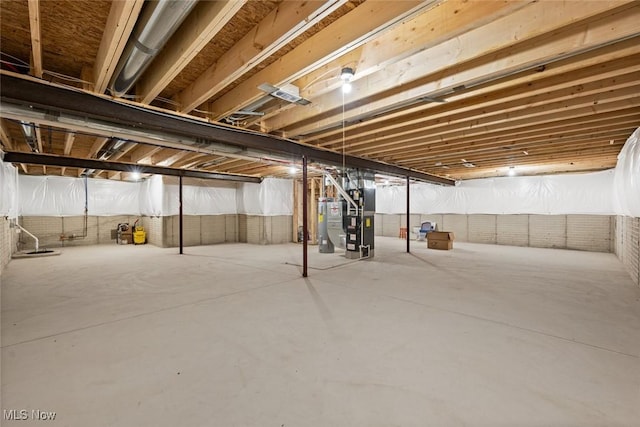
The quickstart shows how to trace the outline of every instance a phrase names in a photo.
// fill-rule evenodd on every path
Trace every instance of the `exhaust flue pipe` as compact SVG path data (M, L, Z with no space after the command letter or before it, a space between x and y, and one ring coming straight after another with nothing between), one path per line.
M184 20L195 5L198 0L154 0L147 3L118 63L109 87L112 95L121 96L127 93L150 64L153 59Z

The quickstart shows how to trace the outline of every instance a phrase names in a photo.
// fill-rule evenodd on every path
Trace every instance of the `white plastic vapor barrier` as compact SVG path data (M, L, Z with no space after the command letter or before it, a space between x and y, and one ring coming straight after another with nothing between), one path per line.
M18 197L18 175L17 168L10 164L5 163L0 160L0 216L6 216L10 218L15 218L18 214L18 208L19 204Z
M158 175L154 175L140 184L140 202L139 200L140 212L142 215L153 216L161 216L162 214L164 197L164 186L162 176Z
M84 182L82 179L66 177L19 175L19 214L22 216L75 216L84 214L85 197Z
M410 210L414 213L489 214L597 214L608 215L615 214L612 196L613 170L594 173L527 177L508 177L463 181L453 188L428 184L411 184ZM406 186L378 186L376 194L376 212L391 214L406 213Z
M140 205L141 199L141 183L93 179L88 179L88 211L89 215L107 216L120 215L141 215ZM82 200L84 204L84 194Z
M183 185L183 215L211 215L232 214L236 214L236 189L233 187L207 187ZM164 188L164 195L162 215L179 215L179 186L175 185L166 185Z
M248 183L241 184L238 189L237 202L237 213L243 214L271 216L284 215L292 215L293 211L293 180L287 179L265 178L260 184Z
M627 140L619 155L615 170L614 187L614 197L615 207L618 214L636 217L640 217L640 128L637 128Z
M48 176L33 176L19 175L19 214L25 216L76 216L84 214L86 194L88 195L88 214L99 216L124 215L140 215L140 187L139 183L92 179L87 179L87 190L85 194L85 178L79 178Z

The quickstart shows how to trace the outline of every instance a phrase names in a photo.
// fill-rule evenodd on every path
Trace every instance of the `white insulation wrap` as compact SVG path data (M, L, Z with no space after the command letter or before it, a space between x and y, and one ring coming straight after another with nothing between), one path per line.
M615 207L618 214L636 217L640 217L640 127L633 132L626 142L618 157L617 165L615 169L614 190L614 195Z
M592 173L548 176L493 178L464 181L454 187L448 187L426 184L411 184L410 210L414 213L485 214L595 214L610 215L615 213L611 192L614 174L613 170ZM397 214L406 212L406 186L377 186L376 213Z
M25 216L76 216L84 214L85 202L85 178L78 178L47 176L43 177L19 175L19 214ZM140 184L107 180L87 179L88 211L89 215L105 216L116 215L140 215Z
M236 190L235 186L225 187L227 186L217 187L195 186L183 185L183 214L188 215L211 215L232 214L236 214ZM164 197L162 215L178 215L179 211L179 185L166 185L164 188Z
M292 215L293 209L293 181L288 179L265 178L261 184L244 183L239 186L237 198L237 213L242 214L270 216L285 215Z
M18 197L18 175L17 168L10 164L0 161L0 216L5 216L11 218L17 217L19 204Z

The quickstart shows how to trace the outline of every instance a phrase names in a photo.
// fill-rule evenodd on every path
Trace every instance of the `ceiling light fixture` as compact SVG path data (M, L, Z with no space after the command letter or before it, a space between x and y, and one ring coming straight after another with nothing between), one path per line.
M352 89L351 80L352 79L354 75L354 71L351 67L347 67L342 68L342 69L340 77L343 82L342 88L342 92L346 94L350 93Z
M294 175L298 172L297 171L296 167L292 166L290 166L289 169L289 173L290 175Z
M515 173L515 169L512 165L510 168L509 166L508 175L510 176L514 176L516 172Z
M141 176L140 172L139 172L136 171L131 173L131 179L135 181L136 181L140 180Z
M349 81L353 78L354 74L354 70L352 68L348 67L344 67L341 72L340 78L344 81Z

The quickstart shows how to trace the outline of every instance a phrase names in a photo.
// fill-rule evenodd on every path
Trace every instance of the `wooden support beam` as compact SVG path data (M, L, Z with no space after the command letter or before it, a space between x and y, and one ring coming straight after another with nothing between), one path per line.
M76 133L72 132L68 132L66 135L64 145L64 155L67 156L71 154L72 147L75 140Z
M109 140L111 138L99 136L95 140L88 154L88 157L91 158L96 157L97 154L104 146Z
M360 149L367 150L373 138L379 144L408 135L418 135L433 136L448 129L463 128L475 118L487 123L494 115L502 120L510 120L527 115L545 114L557 109L560 118L569 108L587 104L610 98L613 93L633 95L631 88L637 87L640 76L640 61L636 69L629 73L604 79L562 88L557 90L546 90L538 94L531 95L527 92L527 97L522 99L516 97L512 99L508 96L496 98L506 100L497 102L470 104L466 104L469 108L442 107L438 112L434 111L428 115L422 115L422 120L407 120L408 125L387 130L382 130L370 135L347 139L350 153L357 153ZM333 139L331 144L322 144L326 147L336 149L342 146L342 140ZM443 115L442 110L448 111Z
M151 156L156 153L163 149L165 147L150 145L144 145L140 144L131 154L131 161L135 163L141 163L150 164L151 160Z
M348 66L357 69L354 81L378 71L384 67L432 46L457 36L473 28L479 27L525 6L529 2L523 1L497 2L493 1L464 3L465 2L442 2L378 36L362 46L296 80L294 84L299 87L304 98L313 100L319 96L337 89L343 84L339 77L342 68ZM268 132L285 127L278 124L280 120L277 116L272 120L266 120L286 110L296 109L296 104L287 104L278 111L266 114L260 121L264 124L263 131Z
M0 141L5 150L13 150L13 144L11 139L9 135L11 135L10 134L6 126L6 122L1 117L0 119Z
M213 38L245 4L247 0L225 0L223 1L209 1L199 2L185 20L178 30L171 38L138 83L138 94L141 98L141 103L151 103L162 91L191 61Z
M459 87L469 88L552 62L640 34L636 23L640 20L640 4L612 0L596 2L544 2L534 3L498 20L427 49L354 82L351 94L346 98L347 110L343 120L354 121L385 112L426 96L444 97ZM292 137L322 130L342 122L342 98L333 92L314 99L311 108L297 108L286 112L266 125L270 129L283 128ZM314 116L324 113L320 120Z
M25 174L29 174L28 168L26 164L22 163L20 163L20 167L21 167L24 173Z
M298 241L298 232L297 232L299 225L299 205L298 207L299 201L299 184L298 180L293 180L293 198L292 203L293 203L292 226L292 241L296 244Z
M39 153L44 153L43 148L43 144L41 128L40 126L34 126L36 140L37 148Z
M31 74L36 77L42 78L43 74L42 48L41 31L40 0L28 0L28 6L30 27L31 43Z
M318 220L318 178L311 178L310 193L309 201L310 205L310 243L314 245L318 244L317 236Z
M640 86L635 86L630 88L618 91L605 92L595 97L576 98L570 102L563 101L551 102L545 106L533 107L515 112L499 113L478 119L458 122L453 126L433 126L422 131L416 131L397 137L392 137L368 142L361 146L349 150L349 154L355 154L379 155L383 153L387 155L397 152L407 152L414 148L414 144L423 145L430 141L436 142L445 139L450 141L457 137L466 137L483 134L491 130L500 130L515 129L535 126L546 123L575 117L588 116L602 112L631 108L640 105L640 96L634 96L634 89L639 94Z
M181 111L188 112L193 110L219 92L225 87L258 65L274 53L289 43L346 2L346 0L314 1L305 1L295 0L281 3L214 64L205 71L198 79L176 96L175 100L179 103Z
M142 8L145 0L116 0L111 2L111 7L96 58L94 66L94 91L100 93L104 92L113 74Z
M211 112L215 118L220 119L263 97L264 93L257 88L260 84L267 83L278 86L296 79L360 46L384 29L392 28L420 7L427 7L427 4L416 1L407 1L385 2L374 1L362 4L306 40L272 64L259 71L230 91L210 104Z
M559 66L548 66L542 74L534 71L499 84L493 85L487 88L466 92L449 98L449 102L442 104L431 103L423 104L360 123L346 126L345 131L351 140L394 130L407 130L412 126L424 127L423 121L427 118L432 119L443 118L448 120L451 115L489 107L509 101L519 100L524 103L529 96L545 94L550 91L591 82L599 78L612 77L637 70L640 63L640 45L637 40L630 40L614 50L616 55L612 56L611 47L606 48L604 55L587 56L585 60L580 60ZM342 128L337 128L304 139L306 143L321 138L320 146L326 147L342 143Z

